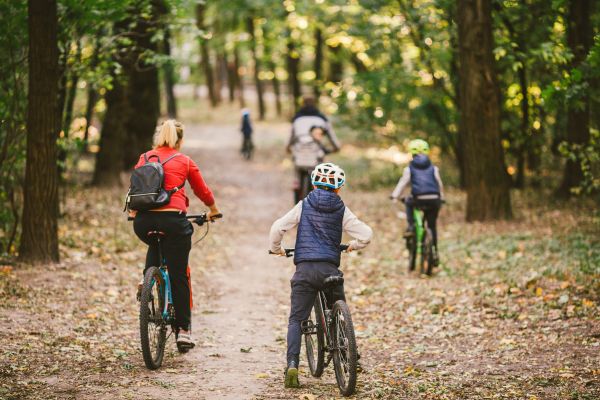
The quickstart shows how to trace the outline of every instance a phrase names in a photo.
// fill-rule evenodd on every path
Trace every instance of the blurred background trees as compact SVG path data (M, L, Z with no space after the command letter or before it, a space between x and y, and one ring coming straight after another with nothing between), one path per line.
M48 69L45 79L56 80L44 101L55 109L56 156L51 154L60 186L77 180L102 186L121 184L122 172L132 167L140 153L149 146L159 118L179 114L178 100L197 108L218 107L225 103L254 107L258 119L290 118L304 93L318 96L322 110L335 118L336 125L349 127L354 139L376 147L402 146L409 138L423 137L435 146L447 171L457 171L447 179L468 192L467 220L480 220L511 217L509 188L551 188L557 196L598 195L600 160L600 5L590 0L487 0L483 2L443 0L246 0L57 0L57 42L47 44L58 49L57 77ZM31 87L33 51L30 47L28 5L23 2L0 3L0 50L5 61L0 66L0 254L15 254L21 240L34 240L25 229L23 206L27 191L24 161L39 149L40 130L27 122L27 115L43 113ZM52 205L44 218L60 218ZM48 168L30 158L31 169ZM383 184L397 178L394 172Z

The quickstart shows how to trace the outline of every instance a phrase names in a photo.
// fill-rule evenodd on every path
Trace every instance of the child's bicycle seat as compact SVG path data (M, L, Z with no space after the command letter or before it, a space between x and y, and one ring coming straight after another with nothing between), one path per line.
M328 277L323 280L323 288L325 289L334 287L342 285L344 282L344 278L341 276L334 275Z

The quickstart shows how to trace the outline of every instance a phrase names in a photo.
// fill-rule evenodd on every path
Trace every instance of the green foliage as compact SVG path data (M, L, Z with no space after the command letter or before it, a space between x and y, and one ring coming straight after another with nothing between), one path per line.
M0 2L0 24L3 28L3 33L0 37L0 51L3 61L0 65L0 133L0 257L11 252L18 234L18 225L21 213L20 200L22 196L23 174L25 163L25 130L27 79L27 8L22 2Z

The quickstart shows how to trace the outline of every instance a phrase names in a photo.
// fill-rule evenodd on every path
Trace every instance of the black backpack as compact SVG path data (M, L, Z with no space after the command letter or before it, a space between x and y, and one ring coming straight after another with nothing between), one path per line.
M125 209L140 211L146 211L161 207L169 203L171 195L179 190L185 185L185 180L181 185L177 186L170 190L165 190L163 186L164 184L164 172L163 165L181 153L176 153L168 158L162 163L157 155L152 155L148 157L146 152L144 155L145 164L141 166L133 171L130 180L130 187L126 197ZM155 162L148 161L154 157L158 160Z

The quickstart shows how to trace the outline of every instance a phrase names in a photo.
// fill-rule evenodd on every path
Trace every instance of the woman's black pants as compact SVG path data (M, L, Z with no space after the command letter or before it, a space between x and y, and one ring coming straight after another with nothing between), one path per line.
M172 296L175 309L177 327L188 331L191 326L190 289L187 273L187 269L191 247L191 237L193 233L193 227L190 221L186 219L185 214L171 211L159 212L147 211L149 212L138 212L134 221L134 230L136 234L148 247L144 273L147 268L160 265L158 245L156 239L148 236L148 231L161 231L166 235L161 238L161 247L162 255L167 266L171 283Z

